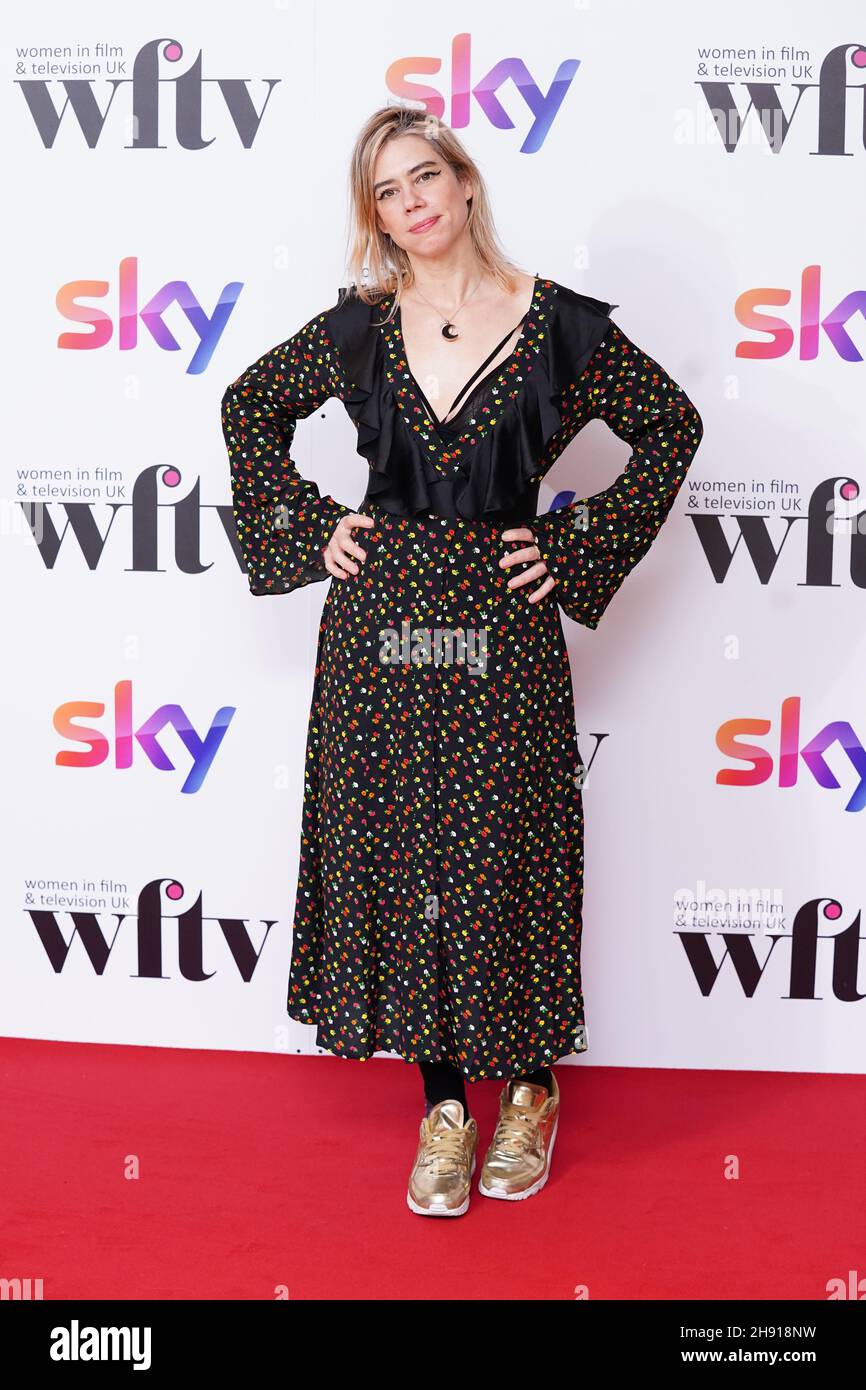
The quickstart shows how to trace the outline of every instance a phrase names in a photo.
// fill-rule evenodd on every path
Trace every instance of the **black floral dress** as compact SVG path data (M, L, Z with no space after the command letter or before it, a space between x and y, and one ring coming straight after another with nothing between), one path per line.
M407 365L398 312L390 321L391 295L372 306L346 295L248 368L224 391L222 410L239 550L254 595L278 594L330 577L321 555L340 517L354 511L373 516L376 525L353 533L367 555L356 576L332 580L323 606L307 739L301 841L287 1005L290 1018L316 1026L317 1046L346 1058L368 1059L377 1051L394 1051L408 1061L448 1059L471 1081L534 1069L588 1048L580 965L583 883L583 807L570 669L560 612L592 629L665 521L702 436L701 417L682 389L610 320L612 306L537 276L531 307L512 354L479 381L450 423L439 426ZM357 508L341 504L299 475L289 454L296 422L336 397L357 426L357 449L369 467L366 495ZM634 448L624 472L607 490L537 517L538 483L590 418L601 418ZM521 566L500 569L499 558L527 541L501 541L501 531L530 525L556 588L536 604L526 596L539 586L506 587Z

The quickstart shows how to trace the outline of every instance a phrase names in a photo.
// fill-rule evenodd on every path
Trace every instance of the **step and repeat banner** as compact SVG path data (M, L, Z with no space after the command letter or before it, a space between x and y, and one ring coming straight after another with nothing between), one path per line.
M586 850L583 958L589 1052L569 1064L864 1072L866 969L860 963L866 881L866 521L863 407L866 15L852 3L699 5L624 1L413 5L253 0L238 15L205 2L171 9L57 1L6 12L4 112L9 267L2 565L7 733L0 1031L8 1037L315 1053L314 1028L287 1020L285 1002L299 849L304 757L318 629L329 580L279 597L253 598L236 548L219 401L228 382L333 302L345 278L349 151L366 116L386 102L421 104L453 127L482 166L503 246L524 269L615 304L614 321L682 385L702 413L705 436L672 514L594 632L565 619L585 780ZM368 476L345 408L334 400L298 426L292 454L300 471L345 505L360 504ZM545 478L539 510L604 489L625 466L629 445L592 420Z

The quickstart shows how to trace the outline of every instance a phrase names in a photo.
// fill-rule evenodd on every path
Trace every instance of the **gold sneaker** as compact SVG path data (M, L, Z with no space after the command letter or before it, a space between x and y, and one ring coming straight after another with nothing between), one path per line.
M483 1195L508 1200L520 1200L537 1193L545 1184L548 1178L559 1118L560 1094L555 1072L551 1071L552 1089L550 1093L542 1086L511 1079L501 1092L498 1122L482 1168L478 1189Z
M463 1104L457 1099L446 1099L435 1104L421 1122L419 1143L409 1180L407 1203L411 1210L422 1215L456 1216L465 1213L469 1205L472 1176L476 1165L475 1158L478 1136L477 1124L473 1115L465 1122Z

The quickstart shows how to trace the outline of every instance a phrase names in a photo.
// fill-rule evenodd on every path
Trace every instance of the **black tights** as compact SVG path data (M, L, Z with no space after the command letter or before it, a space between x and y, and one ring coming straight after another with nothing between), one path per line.
M457 1099L462 1103L466 1120L470 1115L466 1094L465 1079L461 1071L447 1061L435 1061L425 1060L418 1063L422 1073L426 1106L425 1113L429 1114L431 1107L443 1099ZM550 1067L544 1067L534 1071L520 1074L518 1079L545 1086L551 1092L552 1082Z

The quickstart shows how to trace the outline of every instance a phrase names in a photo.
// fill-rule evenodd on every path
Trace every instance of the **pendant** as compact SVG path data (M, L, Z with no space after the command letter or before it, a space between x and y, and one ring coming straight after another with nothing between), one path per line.
M441 329L442 335L446 340L451 341L457 339L460 333L449 320Z

